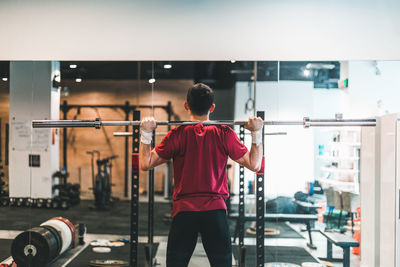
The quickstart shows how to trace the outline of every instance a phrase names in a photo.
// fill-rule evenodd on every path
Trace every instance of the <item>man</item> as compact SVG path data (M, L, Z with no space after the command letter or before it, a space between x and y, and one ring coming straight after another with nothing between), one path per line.
M232 266L232 251L231 240L227 218L225 201L229 194L228 190L226 169L228 157L240 164L253 171L257 171L261 168L262 154L262 141L261 130L264 122L259 118L250 117L245 127L252 132L252 144L250 152L240 141L235 133L230 127L222 125L204 125L200 122L209 120L209 114L215 109L213 89L202 83L195 85L187 91L187 100L184 105L190 116L190 121L200 121L195 125L185 125L172 129L155 149L151 150L152 131L156 129L156 121L152 118L144 118L141 123L140 165L142 170L148 170L173 158L174 174L174 184L172 222L168 239L167 252L167 267L187 267L197 242L198 233L201 234L202 242L211 266Z

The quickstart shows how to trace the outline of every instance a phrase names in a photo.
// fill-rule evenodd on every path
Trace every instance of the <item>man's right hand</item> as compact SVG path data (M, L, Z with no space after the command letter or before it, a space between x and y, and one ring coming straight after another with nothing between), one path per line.
M259 117L249 117L247 124L244 125L244 128L250 131L255 132L253 131L258 131L262 129L264 121Z
M156 121L153 117L146 117L144 118L143 118L140 124L140 129L146 132L152 132L157 128Z

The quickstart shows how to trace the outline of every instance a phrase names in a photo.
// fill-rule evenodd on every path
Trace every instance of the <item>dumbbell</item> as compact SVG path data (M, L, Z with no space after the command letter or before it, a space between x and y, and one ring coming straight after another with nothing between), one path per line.
M16 198L15 206L20 207L24 204L24 199L22 198Z
M4 206L4 207L9 205L9 198L7 197L1 197L0 200L0 206Z
M24 200L23 198L23 206L28 207L32 207L33 205L33 200L29 198L25 198Z
M35 207L40 208L42 208L44 205L44 199L36 199L35 203Z
M45 207L48 208L52 208L52 199L46 199L44 202Z

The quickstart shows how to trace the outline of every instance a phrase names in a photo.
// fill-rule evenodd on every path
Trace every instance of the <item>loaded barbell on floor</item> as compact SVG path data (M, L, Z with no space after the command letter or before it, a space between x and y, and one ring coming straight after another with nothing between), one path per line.
M99 119L94 120L32 120L32 128L65 128L92 127L99 129L104 126L139 126L141 121L102 121ZM264 120L264 125L298 126L302 126L305 128L313 127L342 126L376 126L376 119L311 119L308 117L304 117L302 121L272 121ZM200 122L205 125L246 125L248 121L222 120L214 120L210 121L156 121L156 124L160 126L167 125L165 126L182 125L192 125L200 123Z

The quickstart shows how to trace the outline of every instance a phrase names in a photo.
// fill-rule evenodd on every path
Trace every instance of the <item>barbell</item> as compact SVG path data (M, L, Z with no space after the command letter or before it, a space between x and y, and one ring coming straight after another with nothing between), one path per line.
M88 128L93 127L97 129L106 126L139 126L141 121L102 121L99 119L94 120L32 120L32 128L82 128L86 127ZM264 120L264 125L277 125L288 126L292 125L302 126L305 128L313 127L340 126L376 126L376 119L311 119L308 117L304 117L302 121L272 121ZM208 121L156 121L157 126L171 125L169 126L188 125L194 125L200 123L204 125L246 125L248 121L230 120L212 120Z
M131 132L113 132L113 136L120 137L124 137L131 136L134 134ZM263 134L267 136L272 135L287 135L287 133L285 132L268 132L270 133L265 133ZM168 134L168 132L156 132L155 135L158 136L164 136ZM250 135L252 133L248 132L244 134L246 135Z

